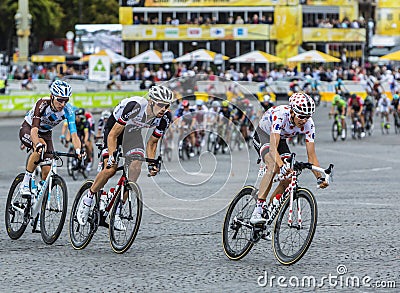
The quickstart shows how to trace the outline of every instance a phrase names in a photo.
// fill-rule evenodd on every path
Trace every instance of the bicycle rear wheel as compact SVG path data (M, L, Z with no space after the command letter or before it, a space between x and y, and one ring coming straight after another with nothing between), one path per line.
M114 252L121 254L127 251L133 243L138 232L141 220L143 206L142 205L142 193L137 183L129 182L126 186L124 194L128 196L124 201L121 192L118 194L110 215L109 234L111 246ZM116 215L120 218L117 220L122 222L116 224ZM121 229L118 225L125 227L125 230Z
M224 251L228 258L232 260L238 260L244 257L250 251L254 244L251 240L252 228L251 229L250 219L256 203L252 193L256 188L252 186L244 186L231 202L229 206L224 220L223 229L223 243Z
M66 184L64 180L56 174L52 179L52 186L47 189L46 190L43 195L44 197L42 203L40 218L41 219L40 223L41 233L42 238L45 243L50 245L54 243L60 235L63 228L66 216L68 203L68 194Z
M10 238L15 240L20 238L24 233L26 228L29 221L29 208L30 202L26 199L22 198L19 192L19 186L22 182L24 177L24 173L20 173L13 181L9 191L7 200L6 204L5 217L5 222L7 233Z
M294 196L292 209L293 211L292 218L293 222L288 224L289 213L290 197L287 198L281 207L274 227L273 240L273 249L275 256L282 265L292 265L301 259L308 249L312 241L316 229L317 221L317 205L313 194L307 189L299 188ZM299 219L298 211L299 207L301 211L301 219Z
M92 238L98 227L99 223L99 219L98 202L97 204L98 197L94 195L91 212L90 211L86 225L82 226L79 224L76 216L80 201L86 196L87 192L93 184L93 180L86 180L79 190L75 198L72 208L70 217L69 230L70 240L73 248L78 250L83 249L89 244Z

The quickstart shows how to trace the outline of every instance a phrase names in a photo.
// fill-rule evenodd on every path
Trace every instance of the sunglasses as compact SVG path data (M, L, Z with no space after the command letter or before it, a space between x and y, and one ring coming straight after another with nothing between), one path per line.
M65 103L65 104L69 102L69 98L56 98L57 102L61 103L61 104Z
M306 115L297 115L296 113L296 117L300 119L301 120L307 120L312 116Z
M166 108L167 110L170 106L170 104L158 103L156 103L157 107L162 108Z

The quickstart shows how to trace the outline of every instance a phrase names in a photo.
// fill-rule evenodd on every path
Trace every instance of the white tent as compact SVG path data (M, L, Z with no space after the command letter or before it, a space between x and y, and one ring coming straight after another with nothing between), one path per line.
M127 64L139 64L143 63L156 64L163 64L162 55L159 51L155 50L148 50L130 59L125 62Z
M280 58L262 51L257 50L239 56L230 60L229 62L234 63L271 63L280 62L283 60Z
M123 63L127 61L129 59L125 57L121 55L120 55L109 49L104 49L106 50L102 50L97 53L90 55L85 56L78 60L77 63L77 64L82 63L89 62L90 56L108 56L110 59L112 64L113 63Z
M324 63L327 62L341 62L341 60L332 56L329 55L316 50L311 50L292 57L287 59L288 62L301 62L305 63L320 62Z
M215 57L218 53L204 49L199 49L192 52L186 54L175 59L176 62L185 62L200 61L213 62L215 59ZM230 58L226 56L221 56L223 60L227 60Z

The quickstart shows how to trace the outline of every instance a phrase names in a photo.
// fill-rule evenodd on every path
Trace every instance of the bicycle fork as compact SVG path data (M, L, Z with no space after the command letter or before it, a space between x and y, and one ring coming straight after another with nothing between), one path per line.
M294 227L298 229L302 228L301 206L298 203L297 208L297 225L293 223L293 209L294 193L297 188L296 184L297 180L297 174L296 174L292 176L290 185L287 188L290 196L289 207L288 223L289 227Z

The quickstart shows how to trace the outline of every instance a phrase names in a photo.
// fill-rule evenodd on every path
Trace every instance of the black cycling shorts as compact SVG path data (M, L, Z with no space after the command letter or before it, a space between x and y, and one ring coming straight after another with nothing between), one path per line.
M270 136L259 127L257 127L253 137L253 144L258 154L262 159L264 162L264 159L265 155L269 152L270 146ZM286 142L286 139L280 139L278 146L278 152L280 156L284 158L290 156L290 150Z

